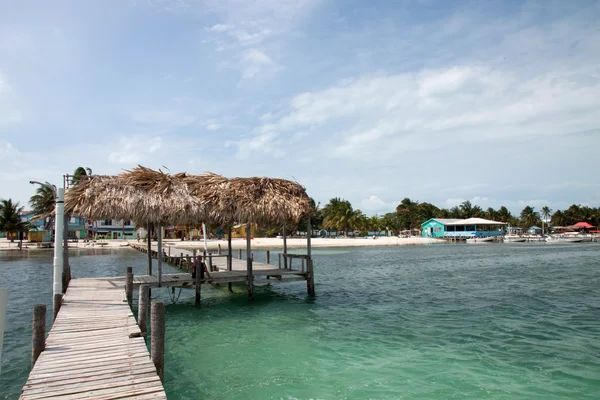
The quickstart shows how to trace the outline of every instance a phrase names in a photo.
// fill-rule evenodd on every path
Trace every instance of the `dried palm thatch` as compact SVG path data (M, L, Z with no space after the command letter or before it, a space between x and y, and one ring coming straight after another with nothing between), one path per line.
M130 219L140 222L150 221L165 224L192 224L204 222L222 225L228 225L234 222L281 223L288 221L297 221L310 212L310 200L304 188L297 183L282 179L264 178L235 178L231 179L212 173L206 173L202 175L190 175L183 173L173 175L139 166L116 176L92 176L66 191L65 201L67 209L78 215L91 219Z
M198 183L194 193L208 203L211 217L215 220L227 223L237 222L242 223L255 222L261 224L279 223L283 224L287 221L297 221L310 212L310 200L304 188L297 183L287 180L262 177L226 179L214 174L200 175L198 179L204 183Z
M66 207L75 213L89 219L131 219L135 221L144 223L148 221L169 224L199 223L206 219L207 211L200 199L191 195L187 185L184 180L185 174L170 175L161 171L156 171L140 166L131 171L127 171L117 176L93 176L67 191L65 198Z

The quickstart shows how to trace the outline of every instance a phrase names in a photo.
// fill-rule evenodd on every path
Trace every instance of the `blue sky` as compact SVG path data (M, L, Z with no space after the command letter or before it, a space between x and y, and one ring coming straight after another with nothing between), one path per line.
M63 1L0 1L0 197L26 201L34 192L29 180L60 182L61 176L79 166L90 166L95 173L110 174L138 165L195 173L211 171L229 176L275 176L300 181L315 199L323 204L336 195L345 198L369 215L391 211L404 196L450 208L466 199L483 207L505 205L517 213L525 204L556 209L575 203L600 206L597 162L600 158L600 7L599 1L505 1L499 2L418 0L395 1L263 0L248 1L128 0L93 2Z

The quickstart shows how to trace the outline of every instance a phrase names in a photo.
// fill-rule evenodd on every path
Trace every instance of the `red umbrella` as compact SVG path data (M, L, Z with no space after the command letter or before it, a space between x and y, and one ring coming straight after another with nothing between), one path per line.
M593 226L586 222L579 222L574 225L575 227L588 229L593 228Z

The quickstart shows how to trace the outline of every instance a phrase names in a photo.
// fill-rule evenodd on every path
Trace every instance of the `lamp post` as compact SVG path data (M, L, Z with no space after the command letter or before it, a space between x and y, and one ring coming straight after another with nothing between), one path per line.
M54 259L53 264L54 268L53 281L53 299L56 298L54 295L63 293L62 278L64 268L63 263L63 251L62 244L64 233L64 188L56 188L56 186L43 183L36 181L30 181L30 184L38 184L44 187L52 189L56 203L55 214L55 224L54 247Z

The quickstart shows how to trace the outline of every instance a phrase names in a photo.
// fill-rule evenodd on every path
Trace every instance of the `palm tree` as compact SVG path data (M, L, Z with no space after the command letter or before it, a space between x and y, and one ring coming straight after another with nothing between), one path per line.
M396 212L400 215L402 222L404 228L412 229L414 226L418 217L417 213L418 209L419 201L413 201L409 198L404 198L398 206L397 205Z
M530 206L526 206L522 211L520 215L521 224L524 225L521 227L525 228L533 226L538 224L540 219L539 214L540 213L535 212L534 208Z
M474 213L473 207L470 201L466 200L459 206L460 211L461 215L461 218L465 219L472 218L473 216L473 211Z
M460 208L457 206L453 206L449 211L449 217L451 218L458 219L462 217Z
M513 217L509 210L504 206L501 206L497 212L496 215L498 221L502 222L509 223Z
M472 217L482 218L481 217L485 216L485 213L481 207L477 205L473 205L472 212L471 211Z
M558 210L552 214L551 219L551 223L553 227L556 226L565 226L566 224L566 219L565 214L562 210Z
M377 237L377 233L381 230L383 223L382 224L382 219L376 215L369 218L368 219L368 223L369 229L372 229L375 233Z
M488 207L488 208L485 212L485 217L488 219L492 220L496 220L498 214L496 210L492 207Z
M76 168L76 169L73 174L72 183L73 185L77 185L84 177L91 176L92 172L91 168L87 167L86 168L79 166L81 167Z
M29 203L31 205L35 220L41 219L45 219L44 229L49 230L53 226L55 206L55 197L56 187L46 181L45 184L38 187L34 195L30 198Z
M22 248L23 233L29 230L31 226L29 222L22 221L20 215L22 212L24 207L20 206L19 202L13 203L12 199L4 200L6 199L0 199L0 231L8 233L15 233L19 234L19 248ZM11 238L11 243L15 240Z
M324 220L323 221L323 226L328 229L344 230L346 236L348 236L348 231L352 226L356 220L358 214L352 207L351 203L349 201L338 198L332 198L329 202L323 209Z
M542 235L545 231L544 226L544 224L552 214L552 210L547 206L541 207L540 214L542 218Z

